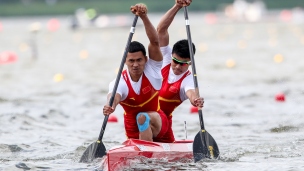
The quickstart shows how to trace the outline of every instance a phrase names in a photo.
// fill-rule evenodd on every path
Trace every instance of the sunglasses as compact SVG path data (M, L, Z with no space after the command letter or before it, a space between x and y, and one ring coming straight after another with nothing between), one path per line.
M179 64L180 66L189 65L190 65L191 61L181 61L172 56L172 60L175 64Z

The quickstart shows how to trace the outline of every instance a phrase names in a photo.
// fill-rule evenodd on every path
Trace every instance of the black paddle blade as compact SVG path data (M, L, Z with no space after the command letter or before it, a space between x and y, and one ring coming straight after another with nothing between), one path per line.
M91 144L85 151L81 157L80 161L78 162L85 163L92 162L95 158L99 158L104 156L105 154L106 156L106 149L103 143L101 142L95 142Z
M217 144L213 138L207 131L203 130L201 131L199 131L195 137L193 144L193 152L194 160L195 162L199 161L204 158L215 159L217 159L218 158L220 153L218 148ZM207 144L208 144L208 148L207 149ZM207 143L208 141L209 143Z

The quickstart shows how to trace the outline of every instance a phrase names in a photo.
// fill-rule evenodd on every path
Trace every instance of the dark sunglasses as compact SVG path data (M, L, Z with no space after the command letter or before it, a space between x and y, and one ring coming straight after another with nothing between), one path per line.
M175 64L179 64L180 66L189 65L190 65L191 61L181 61L172 56L172 60Z

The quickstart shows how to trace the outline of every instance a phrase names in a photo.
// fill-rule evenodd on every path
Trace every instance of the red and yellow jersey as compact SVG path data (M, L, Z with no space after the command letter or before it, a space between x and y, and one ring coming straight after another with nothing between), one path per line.
M154 111L159 111L160 109L159 103L158 98L159 100L159 94L158 90L154 89L154 88L144 73L142 77L142 82L140 92L139 94L136 94L132 87L130 80L130 79L126 70L122 71L122 75L128 87L129 91L129 92L125 100L121 101L120 104L123 108L125 112L124 115L124 122L125 126L126 134L128 138L134 138L138 139L139 137L139 132L137 124L136 119L137 114L141 112Z
M169 64L163 68L161 72L162 72L163 80L162 87L159 93L159 101L161 110L166 114L169 120L171 120L172 116L172 113L176 107L180 105L182 102L181 98L180 97L180 90L181 84L184 78L186 78L191 72L189 71L185 72L183 76L177 81L173 83L168 83L169 72L170 70L171 64Z

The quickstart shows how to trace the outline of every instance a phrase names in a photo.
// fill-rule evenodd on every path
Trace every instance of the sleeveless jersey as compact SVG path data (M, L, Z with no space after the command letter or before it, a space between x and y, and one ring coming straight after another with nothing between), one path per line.
M128 76L127 70L124 70L122 73L123 78L128 86L129 92L126 99L120 102L120 104L123 108L125 112L124 115L124 123L127 137L129 138L133 138L138 139L139 137L139 132L136 120L136 117L138 113L148 111L157 111L157 113L160 109L159 102L158 103L159 94L158 90L154 89L154 88L143 72L142 81L142 82L139 95L137 95L133 89L131 84L130 79Z
M160 107L163 112L167 115L169 121L172 117L172 113L176 107L180 105L182 102L181 98L180 97L180 87L183 80L186 77L192 73L189 71L185 72L185 74L177 81L173 83L168 83L169 72L170 70L171 64L169 64L163 68L161 72L162 72L163 80L162 87L159 93L160 98L159 99Z

